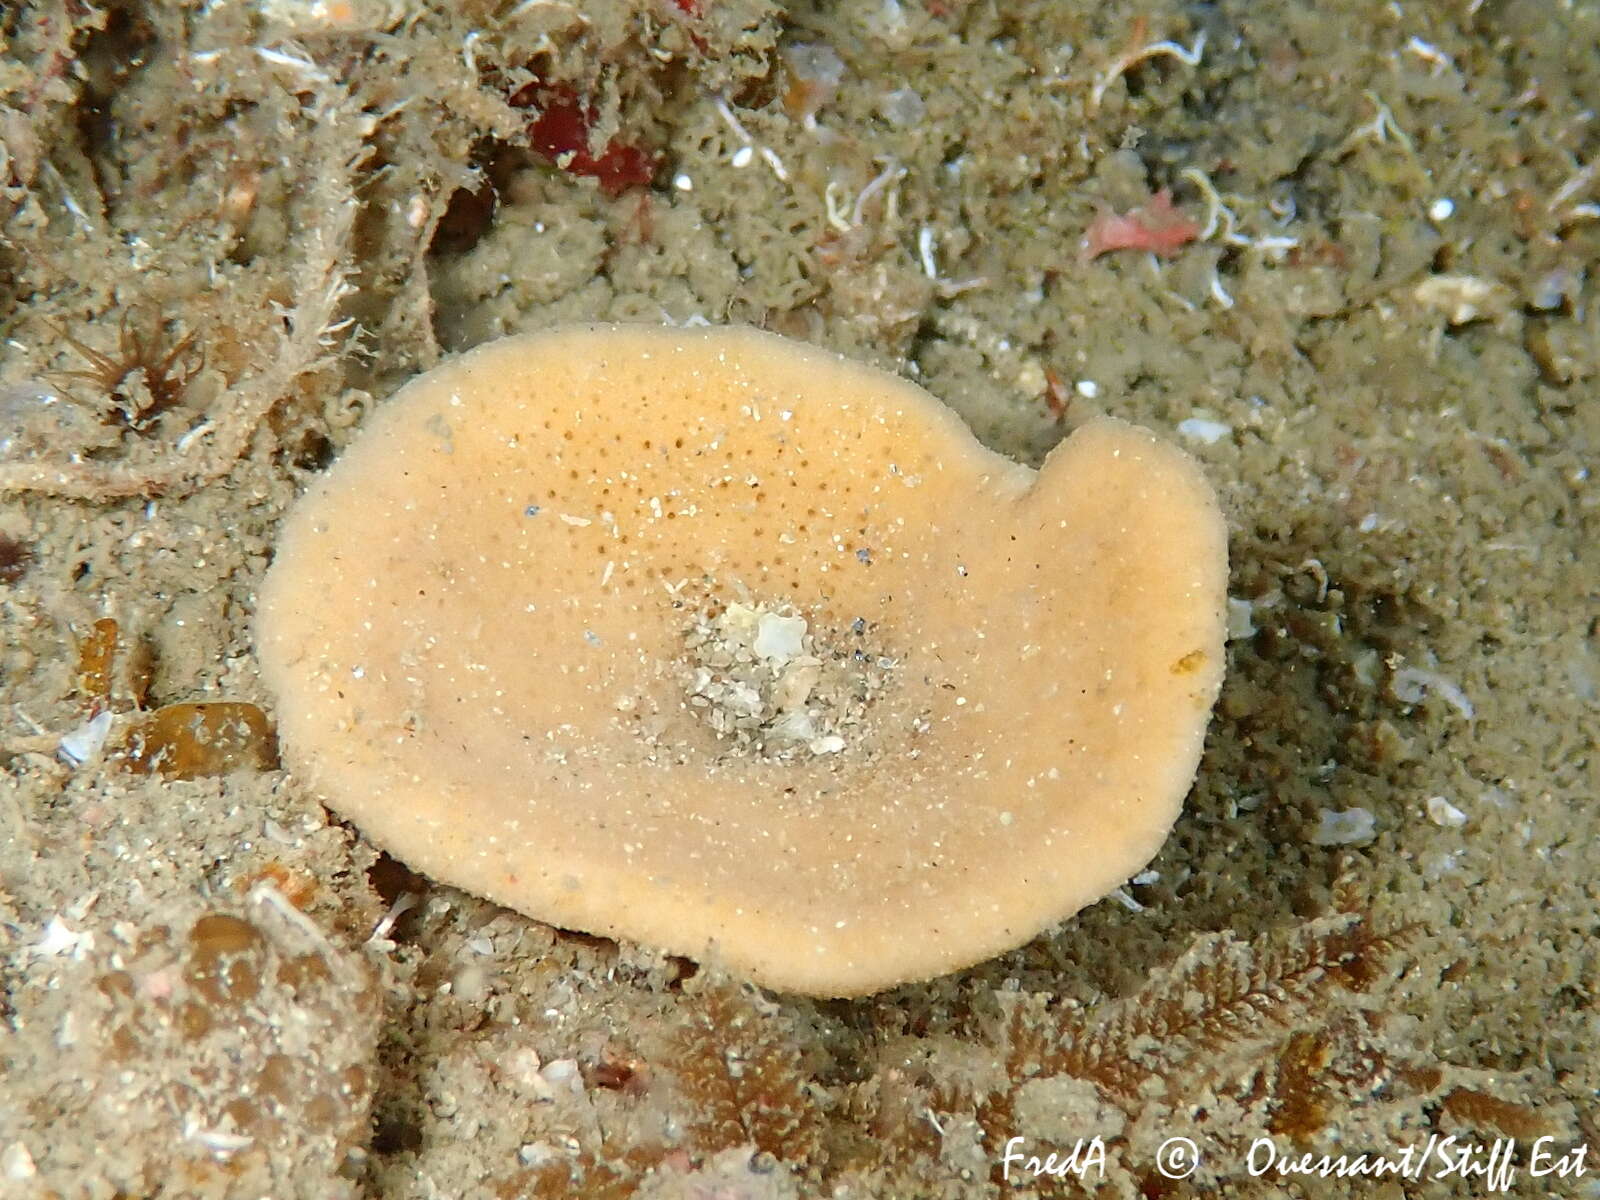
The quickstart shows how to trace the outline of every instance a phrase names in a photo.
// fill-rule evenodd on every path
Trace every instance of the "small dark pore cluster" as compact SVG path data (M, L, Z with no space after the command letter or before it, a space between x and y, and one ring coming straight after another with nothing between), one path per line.
M34 560L34 552L29 545L9 535L0 533L0 585L15 585L26 575Z

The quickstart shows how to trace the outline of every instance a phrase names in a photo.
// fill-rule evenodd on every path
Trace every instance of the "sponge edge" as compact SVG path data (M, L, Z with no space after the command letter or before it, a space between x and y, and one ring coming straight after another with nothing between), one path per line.
M258 648L287 763L334 809L412 867L550 922L712 960L768 986L822 995L855 995L951 971L1017 945L1126 881L1158 851L1192 782L1223 667L1227 538L1215 497L1194 462L1177 449L1122 421L1095 420L1061 443L1037 474L981 447L951 411L910 382L753 329L574 326L489 343L416 379L393 398L290 514L258 602ZM782 632L783 654L745 652L742 627Z

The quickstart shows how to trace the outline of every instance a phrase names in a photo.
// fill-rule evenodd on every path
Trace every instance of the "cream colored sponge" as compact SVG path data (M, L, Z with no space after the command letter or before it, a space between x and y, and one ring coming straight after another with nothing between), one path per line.
M776 989L849 996L947 972L1015 946L1123 883L1158 851L1192 782L1223 667L1226 543L1217 502L1193 461L1149 433L1115 420L1092 421L1055 448L1038 474L982 448L951 411L910 382L754 329L572 326L487 344L420 377L394 396L290 515L259 599L259 652L288 764L326 803L411 867L549 922L712 961Z

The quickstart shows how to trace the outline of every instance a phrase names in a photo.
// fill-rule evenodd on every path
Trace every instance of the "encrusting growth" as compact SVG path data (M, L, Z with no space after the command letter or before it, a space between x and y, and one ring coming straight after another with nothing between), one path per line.
M558 925L633 939L706 960L770 986L821 994L859 994L962 967L1020 943L1123 883L1156 853L1191 784L1222 667L1226 535L1212 492L1191 460L1144 431L1110 419L1083 426L1036 473L981 448L950 410L905 381L754 330L570 327L488 344L419 378L389 403L289 519L259 601L258 645L288 764L371 838L414 867Z
M340 306L352 290L350 244L358 205L353 189L354 174L370 152L363 143L373 119L355 111L347 95L333 91L321 101L319 128L336 132L320 139L321 160L312 172L311 204L321 219L300 237L301 262L289 272L293 298L273 345L260 347L253 368L212 405L215 415L200 422L156 456L102 460L53 453L34 458L0 460L0 492L31 492L87 500L166 495L196 490L226 474L244 453L261 422L303 376L332 362L335 334L348 324L339 319ZM109 356L69 336L68 341L89 361L92 371L61 373L99 383L106 392L105 403L118 424L140 432L176 402L203 358L203 347L191 342L192 332L158 352L124 321L118 353ZM136 377L128 396L116 394L130 376Z

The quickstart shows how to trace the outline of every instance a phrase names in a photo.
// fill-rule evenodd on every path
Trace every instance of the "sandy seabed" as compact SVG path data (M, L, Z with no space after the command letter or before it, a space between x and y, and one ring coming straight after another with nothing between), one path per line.
M0 1196L1171 1196L1580 1194L1597 1177L1600 572L1596 568L1600 230L1600 10L1535 2L1156 5L928 0L816 7L738 0L412 4L392 0L61 3L6 5L0 28ZM141 772L118 747L166 704L231 701L272 709L252 657L252 602L285 509L405 378L491 336L582 319L750 322L898 370L950 403L990 447L1031 464L1091 414L1124 416L1188 446L1223 496L1232 538L1230 667L1194 793L1150 873L1045 937L962 973L850 1003L764 994L650 949L555 929L407 872L262 757L223 774ZM1453 1142L1408 1179L1251 1176L1249 1147L1268 1137L1284 1156L1412 1152ZM1007 1144L1040 1155L1100 1137L1105 1165L1064 1179L1002 1168ZM1085 234L1130 211L1159 248L1083 254ZM1168 1138L1191 1138L1202 1161L1184 1183L1161 1173Z

